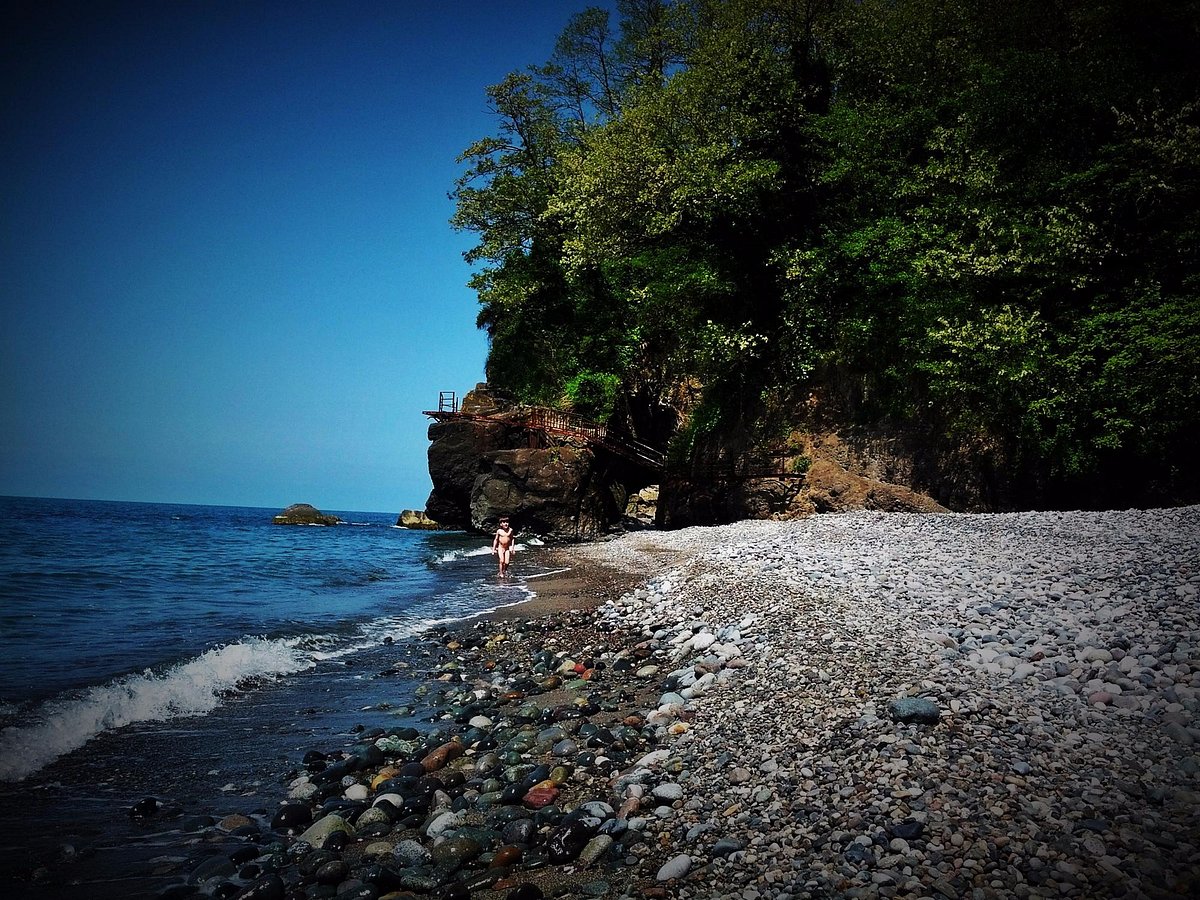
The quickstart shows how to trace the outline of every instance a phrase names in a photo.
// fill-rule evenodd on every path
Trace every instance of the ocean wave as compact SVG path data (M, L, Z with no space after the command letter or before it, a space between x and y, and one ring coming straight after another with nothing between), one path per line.
M479 547L459 548L443 552L435 557L435 561L440 564L445 564L468 558L488 555L492 553L491 544ZM521 542L514 545L514 552L528 551L531 546L542 546L544 543L534 537L527 542Z
M81 695L48 701L34 712L35 722L11 726L0 731L0 781L19 781L60 757L82 746L99 734L133 724L208 714L221 703L223 696L258 678L287 675L314 667L313 657L297 648L298 639L274 640L252 638L213 649L159 674L151 671L122 677L87 689Z
M458 548L443 552L436 557L436 562L444 564L471 557L490 555L492 551L490 545L486 546L469 548Z
M159 673L151 671L124 676L72 695L52 699L25 714L7 704L2 717L19 722L0 729L0 781L20 781L105 732L135 724L206 715L218 707L231 692L251 688L256 680L308 671L327 661L336 660L380 646L387 637L397 642L416 637L433 627L471 619L530 599L536 593L521 584L492 584L482 579L436 598L436 611L411 610L358 624L351 633L318 633L275 638L251 637L213 649Z

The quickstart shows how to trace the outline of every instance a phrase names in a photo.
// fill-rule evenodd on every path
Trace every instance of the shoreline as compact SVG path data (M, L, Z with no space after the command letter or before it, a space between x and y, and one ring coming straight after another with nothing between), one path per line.
M539 896L740 898L899 897L1161 897L1185 895L1200 884L1200 652L1200 506L1173 510L985 515L836 514L789 523L755 521L672 532L634 532L614 540L548 551L552 573L532 581L533 599L429 632L429 650L413 657L423 728L367 731L344 751L309 760L294 780L263 791L262 814L227 817L205 841L209 853L170 897L217 890L249 898L295 896L420 897L535 898Z

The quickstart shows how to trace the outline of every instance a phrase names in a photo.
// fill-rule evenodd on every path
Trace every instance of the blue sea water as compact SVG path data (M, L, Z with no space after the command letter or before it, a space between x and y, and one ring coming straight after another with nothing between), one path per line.
M394 527L395 514L329 510L348 523L332 527L274 526L270 509L0 497L0 804L28 815L32 803L43 827L112 832L113 810L143 794L171 797L185 793L196 807L220 812L221 792L276 775L264 760L284 758L319 740L332 740L356 723L395 724L389 709L403 704L412 688L394 679L381 688L378 672L405 658L431 624L455 621L530 597L522 577L497 579L486 537L456 533L411 531ZM0 852L20 853L28 832L0 832ZM116 892L128 896L132 887L115 863L107 868ZM519 574L537 574L537 553L518 554ZM110 848L127 856L128 840L116 839ZM93 881L92 896L106 893Z

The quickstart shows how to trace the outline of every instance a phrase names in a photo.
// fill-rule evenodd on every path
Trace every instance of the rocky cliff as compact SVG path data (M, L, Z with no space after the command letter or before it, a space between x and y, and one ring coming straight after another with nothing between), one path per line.
M579 439L547 439L544 433L527 428L519 406L482 383L465 397L460 414L430 424L429 470L434 487L424 512L443 527L490 532L501 514L510 515L519 529L567 540L590 539L624 527L711 525L747 519L787 519L853 509L932 512L946 508L925 492L924 468L898 441L841 439L835 431L794 432L772 457L773 473L722 475L718 469L664 475L660 489L642 490L659 477ZM748 459L746 448L728 448L732 459ZM968 495L971 485L956 487L958 495Z
M430 424L428 460L433 489L424 512L443 527L490 532L502 513L511 516L517 529L567 540L592 539L620 527L630 493L646 485L647 476L606 452L569 439L548 443L543 436L524 427L514 403L481 383L463 399L461 415Z

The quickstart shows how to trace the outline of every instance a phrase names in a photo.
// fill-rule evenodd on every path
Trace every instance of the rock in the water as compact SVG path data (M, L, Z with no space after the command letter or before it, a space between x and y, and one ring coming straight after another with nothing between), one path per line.
M135 803L128 812L131 819L146 818L154 815L158 810L158 801L152 797L147 797Z
M280 525L322 525L327 526L340 524L341 520L337 516L325 514L309 504L299 503L290 506L274 517L273 524Z
M891 701L888 705L889 712L893 719L902 723L937 724L940 716L940 711L936 703L924 698L905 698Z
M437 530L441 527L438 522L432 519L422 510L414 510L406 509L401 512L395 525L405 528L423 530Z

